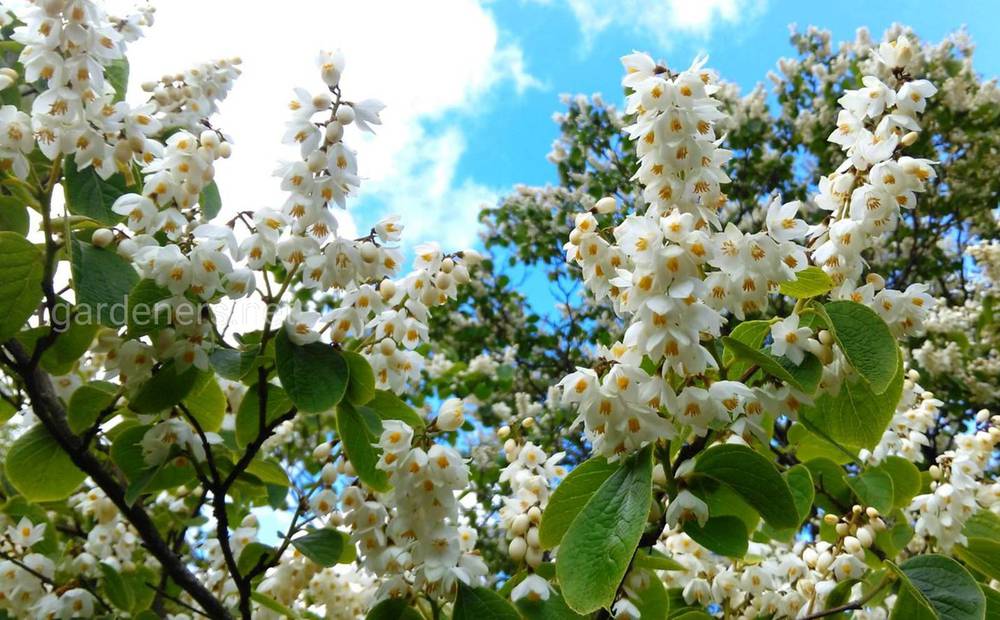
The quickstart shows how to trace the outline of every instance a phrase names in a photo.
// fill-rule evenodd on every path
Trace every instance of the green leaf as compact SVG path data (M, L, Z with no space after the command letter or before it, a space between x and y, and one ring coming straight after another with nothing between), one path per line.
M786 370L776 358L765 351L756 349L732 337L724 336L722 341L727 350L731 352L734 358L746 362L748 370L753 364L757 366L764 372L802 391L803 387L793 375ZM735 374L730 367L730 374Z
M284 469L276 462L269 460L261 460L259 457L250 462L244 473L250 474L265 484L281 486L286 488L290 486L290 482Z
M221 428L227 405L227 400L225 394L214 377L214 373L206 372L198 373L196 383L184 398L183 403L205 432L216 432Z
M247 544L240 552L237 562L237 567L242 575L245 576L255 568L258 564L262 562L266 563L272 558L275 552L274 548L268 545L255 541Z
M893 485L893 505L897 508L904 508L908 506L913 497L920 493L921 484L920 471L913 463L899 456L888 456L876 468L884 471L891 477Z
M164 328L170 326L170 312L162 308L157 309L157 304L171 297L170 291L163 287L158 286L153 279L142 279L129 291L126 322L128 329L128 334L132 337L142 336Z
M802 363L797 365L785 357L775 357L778 362L795 380L799 385L802 392L808 395L814 395L822 378L823 370L823 366L819 359L814 355L810 353L805 353Z
M646 570L645 579L646 586L637 592L637 596L633 601L640 613L640 618L666 618L669 612L670 602L662 580L653 572Z
M459 581L458 586L458 594L454 606L452 620L521 620L518 612L510 603L488 588L480 587L470 587Z
M516 602L515 605L525 620L584 620L585 616L578 614L569 608L561 594L555 590L551 591L547 600L534 601L524 598ZM656 616L643 616L647 618Z
M556 573L568 606L579 613L585 614L610 605L627 570L646 523L652 499L652 471L651 448L648 446L625 462L609 477L604 481L572 522L561 543L556 563Z
M1000 540L974 537L968 539L964 546L955 547L954 552L956 556L969 566L990 579L1000 580Z
M38 502L62 500L68 497L80 487L86 476L72 461L69 456L43 426L39 424L34 426L17 438L8 450L5 463L5 473L11 484L28 500Z
M341 354L349 369L349 379L345 396L348 402L356 406L366 405L375 396L375 379L373 371L367 360L361 354L351 351L342 351Z
M38 306L42 299L43 260L42 253L24 237L14 232L2 231L0 235L0 342L8 340L19 331Z
M944 556L935 554L927 554L913 557L899 565L898 572L905 577L904 588L910 588L914 598L923 598L933 610L938 618L950 620L981 620L985 617L986 605L985 597L971 574L956 561ZM894 610L893 617L903 618L908 616L897 615Z
M424 429L426 425L423 419L407 404L392 392L384 390L375 390L373 398L368 402L366 406L376 412L381 419L395 419L405 423L415 430Z
M297 620L299 617L294 611L262 592L254 591L251 595L251 599L255 602L268 609L282 615L286 618L293 620Z
M981 587L986 599L986 620L1000 620L1000 592L997 591L986 585Z
M66 203L71 213L89 217L107 225L114 225L122 221L122 217L112 211L112 204L122 195L129 192L124 175L117 173L104 181L91 166L79 171L72 156L66 156L64 160L64 170L63 183Z
M808 430L805 424L797 422L791 425L786 433L789 444L793 449L796 457L803 462L818 458L826 458L838 464L843 464L851 461L853 455L844 453L840 448Z
M694 471L730 487L760 513L761 517L777 530L797 526L798 514L794 500L788 485L770 461L750 448L741 445L729 444L711 447L698 457Z
M101 562L99 566L103 579L103 588L108 600L117 608L124 611L132 611L135 601L132 591L128 584L122 577L118 571L107 563Z
M338 408L337 417L337 433L340 438L345 453L360 480L376 491L388 491L390 487L386 473L376 467L380 455L372 444L375 439L370 433L361 417L355 408L346 402L341 402Z
M966 522L961 533L968 537L992 538L990 539L1000 540L1000 516L987 509L980 509L971 517Z
M246 446L256 438L260 430L260 416L259 383L249 387L244 395L237 412L235 423L235 434L237 445L241 447ZM293 405L284 390L280 387L267 383L267 397L265 417L267 425L292 409Z
M619 467L617 463L609 463L602 457L597 456L589 459L572 470L559 484L551 495L540 524L539 538L543 548L550 549L558 545L575 518L597 490Z
M783 475L791 492L799 519L797 526L802 524L811 514L815 493L812 477L809 468L802 464L798 464L787 470Z
M760 524L761 520L759 513L731 488L712 479L700 477L693 477L689 482L688 489L705 502L711 516L736 516L744 523L747 532L754 532Z
M305 556L320 566L329 567L339 563L347 563L353 561L356 551L347 534L335 529L324 528L311 531L305 535L292 540L293 546Z
M210 181L202 190L199 197L199 203L206 220L214 219L219 213L222 207L219 189L215 181Z
M870 385L873 394L881 394L886 391L898 370L897 360L899 356L897 343L888 327L879 315L865 305L847 300L840 300L827 303L824 308L834 329L833 334L837 342L852 366Z
M129 64L126 57L122 57L114 60L105 68L105 77L114 89L114 102L124 101L127 90L129 71Z
M826 458L815 458L806 462L805 466L810 469L815 487L821 492L816 494L815 500L818 506L829 512L840 512L850 507L851 489L846 483L844 470L838 463Z
M688 568L674 560L663 553L653 548L641 549L637 551L634 561L634 566L654 570L684 571Z
M91 322L98 322L106 326L116 328L126 324L129 294L140 278L132 265L112 250L99 248L74 238L72 245L72 273L79 311L86 312Z
M730 516L709 517L704 526L699 525L696 521L687 521L684 525L684 532L700 545L717 554L734 558L741 558L746 554L748 546L748 534L743 521L736 517Z
M832 290L834 284L832 280L820 267L811 266L797 272L795 281L781 283L779 289L781 294L791 297L801 299L814 297L822 295Z
M380 602L369 610L364 620L423 620L423 616L412 607L411 608L406 600L397 598L389 598Z
M182 372L178 371L173 361L168 361L141 386L133 397L129 399L129 408L139 413L157 413L172 408L184 399L191 391L198 379L199 370L192 366Z
M309 413L318 413L330 410L342 400L347 388L349 370L343 356L330 345L317 342L302 346L292 343L284 329L280 329L275 340L276 369L283 387L291 399L300 410Z
M100 413L111 405L118 386L104 381L95 381L78 387L71 395L67 411L67 420L70 428L74 433L79 434L91 427L96 421Z
M892 479L885 471L876 468L872 468L855 477L847 477L847 483L854 492L862 506L872 506L885 515L891 512L893 506L894 490Z
M757 350L761 348L765 339L770 332L770 321L760 320L743 321L733 329L729 337L743 343L752 349ZM723 363L728 369L728 376L737 378L749 369L752 364L746 361L740 361L730 348L723 348Z
M0 231L8 231L16 233L21 236L27 236L30 222L27 207L18 199L12 196L5 196L0 196Z
M897 372L888 388L882 394L875 394L868 383L859 378L850 378L844 381L839 393L835 395L824 394L818 397L813 406L803 406L800 411L800 422L805 423L809 429L853 449L872 449L878 442L891 421L902 392L903 376L901 355L897 361Z
M209 357L211 365L221 377L233 381L241 381L247 378L256 366L258 355L258 350L241 351L236 349L218 348Z

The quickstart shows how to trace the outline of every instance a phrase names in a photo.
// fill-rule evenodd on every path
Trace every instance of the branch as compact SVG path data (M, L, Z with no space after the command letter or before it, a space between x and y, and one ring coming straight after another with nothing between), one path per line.
M3 347L11 354L17 365L16 369L25 384L34 412L49 433L78 468L89 476L114 504L136 530L148 550L160 563L164 571L204 609L210 617L230 620L232 616L224 605L190 571L185 564L171 549L161 535L155 523L139 504L131 505L125 501L125 490L100 461L83 446L81 439L70 430L67 423L65 410L54 390L49 376L31 364L31 357L19 342L10 339Z

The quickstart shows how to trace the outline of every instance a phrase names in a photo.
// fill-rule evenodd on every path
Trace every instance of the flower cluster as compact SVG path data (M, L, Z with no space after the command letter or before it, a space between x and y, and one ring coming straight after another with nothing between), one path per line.
M138 38L142 27L152 23L152 9L146 9L125 18L109 18L98 4L90 0L79 1L42 3L17 14L23 24L15 29L12 39L24 46L19 56L27 82L42 82L45 86L33 100L30 118L12 106L4 106L5 124L11 123L0 153L0 166L23 178L27 173L28 162L25 156L36 144L48 159L54 160L63 155L72 155L78 169L92 167L103 178L108 178L138 154L157 151L151 138L159 129L146 107L132 108L121 101L107 72L114 63L122 59L125 44Z
M514 562L524 562L533 569L538 567L544 557L539 537L539 526L542 514L548 502L549 490L553 481L564 478L566 471L559 463L565 455L561 452L549 456L539 447L530 441L522 444L512 438L503 443L504 454L508 464L500 473L499 482L510 484L510 494L503 498L499 511L500 521L499 525L509 539L508 554Z
M964 525L979 509L996 511L1000 506L1000 482L986 483L984 474L996 447L1000 442L1000 418L991 415L989 411L984 410L975 415L979 430L970 434L962 434L955 437L956 448L942 453L930 470L933 481L931 492L914 497L909 509L916 514L915 528L917 536L911 544L918 546L921 538L925 539L925 545L948 552L955 544L965 544L966 538L962 531Z

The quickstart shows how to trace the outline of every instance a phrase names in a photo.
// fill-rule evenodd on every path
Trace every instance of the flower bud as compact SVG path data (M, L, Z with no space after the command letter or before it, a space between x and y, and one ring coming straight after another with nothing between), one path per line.
M94 246L100 248L107 248L114 240L114 234L109 228L99 228L93 232L91 241Z
M338 476L336 468L333 464L328 462L323 467L321 471L321 478L324 484L331 485L335 482Z
M451 274L455 280L459 284L467 284L470 280L469 272L465 265L459 264L454 267L454 268Z
M461 256L466 263L471 266L475 266L481 263L483 259L482 255L475 250L471 249L466 249L461 252Z
M218 151L220 156L225 159L230 157L232 153L232 149L231 145L227 142L223 142L218 146Z
M386 357L390 357L396 352L397 348L396 342L390 338L385 338L379 342L379 350L382 355Z
M360 255L363 261L367 263L371 263L377 260L379 252L378 251L378 247L370 241L366 241L361 244L360 251Z
M345 126L351 124L355 119L355 110L349 105L344 104L339 106L336 113L336 119L338 123Z
M379 292L384 302L389 300L396 294L396 285L394 281L390 279L383 279L379 285Z
M522 426L525 428L531 428L534 426L535 422L534 418L529 416L529 417L524 418L522 422Z
M918 138L918 132L911 131L904 135L900 141L901 145L908 147L915 143Z
M525 557L526 563L532 568L536 568L543 562L543 551L538 547L528 547Z
M453 431L459 428L464 422L464 404L461 399L455 398L449 398L441 405L436 422L438 428L444 431Z
M215 131L209 130L205 130L200 134L199 141L202 146L212 149L217 148L220 144L219 136Z
M531 527L527 532L526 536L526 540L529 546L529 547L540 548L539 531L537 527Z
M337 122L330 122L326 128L325 137L327 142L332 144L338 142L342 139L344 133L344 129L343 125Z
M241 523L241 527L248 528L258 528L258 521L256 515L250 514L243 518Z
M531 507L528 511L528 516L532 523L536 524L540 522L542 517L542 512L539 506L536 505Z
M312 100L312 105L318 110L327 109L331 106L332 102L331 98L329 93L321 93L314 96Z
M315 447L312 453L313 459L319 461L326 461L329 457L331 453L331 446L329 442L325 442Z
M599 199L595 205L594 210L601 214L608 214L617 210L617 202L615 198L610 196Z
M527 543L523 537L515 537L510 543L508 549L508 556L515 562L519 562L523 560L527 551L528 547Z
M500 439L505 439L510 436L511 430L509 426L504 425L497 430L497 434Z
M511 524L510 531L514 536L523 536L527 531L530 524L530 520L528 514L518 514L513 520Z

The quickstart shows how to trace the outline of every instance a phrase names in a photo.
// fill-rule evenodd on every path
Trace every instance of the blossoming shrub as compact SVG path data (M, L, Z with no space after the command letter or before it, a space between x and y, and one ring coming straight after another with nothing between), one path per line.
M469 359L465 368L447 368L429 335L431 316L473 284L481 257L471 249L448 253L435 244L417 246L407 275L398 218L383 219L361 238L342 237L334 207L344 207L360 184L358 161L344 139L380 125L381 103L349 98L339 84L346 62L337 52L319 55L320 89L294 91L285 139L298 153L276 170L286 202L221 221L214 166L233 149L211 118L240 71L238 59L213 62L142 85L148 101L138 106L125 102L126 48L153 21L151 10L114 18L92 0L44 0L14 11L1 5L0 256L0 333L5 426L0 584L0 608L7 617L336 618L819 617L851 612L864 617L981 618L998 611L1000 485L989 480L1000 422L984 410L937 462L916 466L942 405L905 364L898 342L923 330L935 300L921 283L896 291L863 258L896 229L901 214L917 210L935 174L934 161L907 156L937 88L911 72L915 51L905 37L879 46L873 57L881 70L845 92L830 140L843 151L843 162L821 179L813 202L825 215L807 222L800 201L762 203L763 226L748 233L723 219L731 183L717 78L700 60L678 72L639 53L625 57L629 146L643 197L626 210L611 196L578 213L564 250L594 297L611 305L626 326L623 338L592 346L593 364L570 371L539 403L521 394L505 426L481 431L504 441L496 459L466 458L465 450L482 421L467 420L485 373L505 382L518 355ZM571 458L535 420L554 410L569 411L585 437ZM465 373L466 393L440 398L435 416L426 415L436 375ZM225 305L257 309L256 321L229 322ZM280 533L265 532L262 513L282 514ZM472 488L496 490L484 500Z

